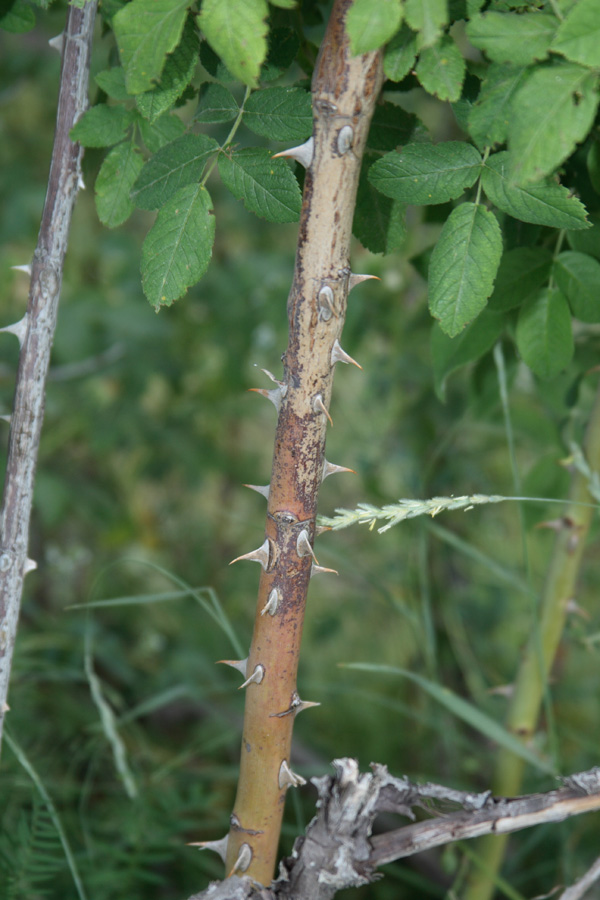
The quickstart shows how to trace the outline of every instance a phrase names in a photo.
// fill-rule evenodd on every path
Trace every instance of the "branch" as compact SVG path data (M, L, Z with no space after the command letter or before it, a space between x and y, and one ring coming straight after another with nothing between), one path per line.
M10 432L7 466L2 507L0 513L0 743L7 704L8 687L24 577L35 565L27 556L30 518L36 465L44 412L45 387L55 326L72 211L78 190L82 186L81 169L82 148L70 140L69 131L87 107L87 92L91 43L97 0L90 0L83 9L69 7L64 37L56 129L47 192L37 244L33 260L27 313L20 322L5 329L17 335L21 346Z
M223 882L216 882L188 900L331 900L339 890L371 883L377 878L376 867L446 844L486 834L507 833L600 809L600 766L563 779L564 786L556 790L514 798L496 798L488 791L481 793L463 792L432 783L420 785L403 778L392 777L384 765L374 764L371 773L360 773L355 759L334 760L336 775L311 779L318 791L317 814L301 837L296 840L291 856L280 864L280 877L267 889L248 878L232 877ZM403 815L414 821L398 829L371 837L373 822L377 814L386 812ZM568 890L575 891L580 883L585 890L599 874L600 864L595 864L583 879ZM413 808L425 810L434 817L415 823ZM564 893L565 900L583 895Z

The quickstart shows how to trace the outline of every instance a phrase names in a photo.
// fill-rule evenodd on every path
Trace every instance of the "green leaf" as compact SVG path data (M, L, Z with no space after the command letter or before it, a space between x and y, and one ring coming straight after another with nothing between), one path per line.
M436 145L422 143L406 145L400 152L391 152L374 164L369 173L369 179L376 188L387 196L410 204L440 204L459 196L475 182L481 170L481 156L474 147L462 142L444 142Z
M351 663L343 667L364 671L402 676L416 684L451 713L483 735L487 740L492 741L523 759L539 771L555 774L552 766L539 757L505 728L475 706L447 688L404 669L381 664Z
M460 98L466 70L466 65L461 53L451 37L445 35L434 45L421 51L415 74L425 90L436 96L441 100L454 102Z
M512 67L493 63L488 69L477 100L471 108L468 118L468 131L480 149L506 142L511 104L515 93L523 82L528 71L526 67Z
M560 290L566 296L574 316L582 322L591 323L600 323L600 262L589 255L572 251L565 251L558 256L555 262L553 273Z
M131 199L137 207L150 210L160 208L178 191L185 185L198 182L201 177L207 161L219 148L218 142L205 135L186 134L159 150L143 167L131 191Z
M166 60L159 85L152 90L136 95L136 104L142 115L152 123L173 106L192 80L198 60L198 40L192 20L188 20L184 29L182 38L176 49Z
M260 76L260 81L272 81L284 73L291 65L298 53L300 46L299 38L295 31L287 26L270 29L268 37L268 52L266 60L262 68Z
M488 306L490 310L499 311L507 311L519 306L541 288L548 280L552 266L552 255L547 249L538 246L534 247L521 246L504 252L501 259L495 281L494 290L490 298Z
M252 87L256 87L260 68L266 56L267 50L266 36L267 32L266 18L268 13L268 6L266 0L204 0L198 20L199 25L212 48L221 58L234 77Z
M570 247L576 251L590 255L600 260L600 213L590 213L589 219L592 227L588 230L582 231L568 231L566 236Z
M108 106L104 103L90 108L77 122L70 132L70 136L73 141L78 141L85 147L107 147L122 141L128 128L135 118L134 113L121 106Z
M95 81L104 92L112 99L122 101L130 99L125 83L125 74L124 70L120 65L100 72L95 76Z
M152 124L140 117L138 125L142 138L147 148L151 153L155 153L163 146L173 141L182 135L185 130L185 126L181 119L175 115L171 115L165 114Z
M36 23L35 17L35 13L31 6L23 0L16 0L4 14L0 16L0 28L10 33L20 34L25 33L33 29Z
M400 26L402 18L402 9L401 0L379 0L375 4L370 0L354 0L347 15L345 24L350 40L351 51L353 55L360 55L377 49L387 42L396 32Z
M600 0L578 0L561 23L551 47L552 50L563 55L571 61L586 66L600 68Z
M352 229L355 237L372 253L389 253L401 246L406 236L405 207L397 201L393 201L373 188L368 179L367 175L373 157L364 156L359 181Z
M143 166L143 159L131 142L126 141L111 149L103 163L98 174L95 185L95 198L98 215L101 222L110 228L120 225L127 220L135 208L128 197L132 186Z
M237 102L229 90L218 83L211 83L204 86L200 95L198 107L194 117L196 121L209 124L225 123L232 120L237 116L239 109Z
M482 167L482 186L489 199L498 208L521 221L564 229L581 229L589 227L586 217L586 209L578 199L570 195L567 188L549 180L520 188L509 180L510 153L500 152L488 158Z
M452 338L480 313L491 293L502 252L502 239L499 225L494 215L482 206L466 202L454 209L444 226L432 254L429 269L429 306L433 317L439 320L441 329Z
M160 78L167 54L174 50L180 40L186 17L189 0L132 0L113 17L113 25L122 64L125 70L127 89L130 94L139 94L151 89L154 82Z
M591 145L586 158L586 165L590 181L596 193L600 195L600 143L598 140L594 140Z
M244 123L255 133L275 141L302 141L312 134L313 121L312 117L311 94L303 89L295 87L273 87L254 92L248 99L244 107Z
M277 223L293 222L298 220L301 206L301 193L296 178L287 164L283 159L272 159L269 151L261 148L249 148L238 151L220 154L218 165L222 180L236 198L243 201L246 208L261 217Z
M517 323L516 340L519 353L532 371L542 379L551 379L560 373L569 363L573 354L573 339L571 327L571 316L567 302L560 290L544 288L522 306Z
M407 25L403 25L397 35L395 35L385 49L383 63L385 76L390 80L396 82L402 81L410 71L416 59L417 47L416 36Z
M502 332L505 320L505 316L485 308L475 320L456 336L451 338L443 332L438 323L434 324L431 335L431 353L435 391L441 401L446 402L446 382L449 375L465 365L479 359L492 347Z
M229 71L220 58L209 45L206 40L201 42L199 56L201 64L210 76L221 83L228 83L237 80Z
M593 123L599 99L597 75L584 68L571 63L558 63L548 67L540 67L533 70L516 92L513 100L508 128L509 149L513 152L514 167L512 176L520 185L537 180L549 174L569 156L577 144L586 137Z
M472 18L466 27L467 36L473 45L484 52L494 61L500 63L508 63L516 66L529 64L547 57L549 48L558 24L557 19L552 15L543 14L536 11L522 14L518 13L490 11Z
M399 145L403 145L408 142L416 126L416 117L395 104L390 102L384 102L377 105L372 119L367 140L367 147L371 150L386 152L393 150Z
M448 9L446 0L405 0L405 17L408 24L414 31L418 32L417 44L418 48L429 47L437 41L442 29L448 22Z
M198 184L182 187L159 212L155 222L144 242L142 254L142 273L144 293L151 304L158 310L161 305L170 305L185 293L189 287L200 279L207 269L211 258L215 227L211 198L205 188Z

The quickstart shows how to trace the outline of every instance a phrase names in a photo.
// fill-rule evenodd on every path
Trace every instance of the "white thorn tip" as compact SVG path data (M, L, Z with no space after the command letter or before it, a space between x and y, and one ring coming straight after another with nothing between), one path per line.
M11 269L17 271L22 272L31 277L32 272L32 268L30 264L26 264L24 265L12 266Z
M227 877L232 877L237 872L244 872L249 868L252 858L252 850L249 844L245 843L241 845L236 861Z
M303 701L298 697L298 702L293 704L294 708L294 716L301 712L307 709L320 706L321 702Z
M298 556L302 558L308 555L312 556L313 560L318 564L313 548L311 545L308 532L305 528L299 533L296 544Z
M242 555L231 561L230 565L236 562L244 560L259 562L265 571L267 570L270 558L270 547L269 540L267 537L262 546L259 548L246 554Z
M10 424L11 420L11 415L0 415L0 419L8 424Z
M334 569L324 567L313 563L311 570L311 577L317 574L324 574L329 573L339 575L338 571Z
M86 186L82 176L81 172L78 172L78 177L77 186L79 190L85 190Z
M49 46L57 51L61 56L62 52L64 39L63 32L61 32L53 38L49 39L48 42Z
M214 841L192 842L187 845L190 846L197 847L201 850L211 850L217 853L225 864L226 858L229 835L228 835L220 840Z
M268 613L269 615L274 616L277 610L279 603L280 597L279 590L273 588L270 593L267 602L261 611L261 617Z
M362 370L362 366L341 348L338 340L336 339L333 345L330 360L333 367L338 361L346 364L351 364Z
M27 559L24 566L23 574L25 575L32 571L37 570L37 562L31 559Z
M317 394L313 400L313 407L314 411L324 414L328 420L331 426L333 427L333 423L330 415L325 405L321 394Z
M296 787L306 784L306 780L301 776L290 769L286 760L284 759L281 764L278 779L278 784L280 789L286 789L291 786Z
M325 459L323 467L322 480L323 481L331 475L336 474L347 473L351 473L356 475L356 471L350 468L333 464Z
M303 144L275 154L272 158L292 158L299 162L304 168L308 169L312 162L314 154L314 141L313 137L311 137Z
M240 690L245 688L252 684L260 684L264 677L265 673L265 669L261 664L257 664L251 676L247 678L245 682L239 687Z
M348 292L358 285L367 280L382 280L377 276L366 274L356 274L352 273L349 278L348 287Z
M28 322L28 316L26 312L25 314L18 322L0 329L0 333L7 333L14 334L18 339L20 347L22 347L27 332Z
M263 486L250 484L244 484L243 486L252 490L264 496L267 500L269 499L270 485Z
M241 673L245 679L247 675L247 668L248 658L242 660L221 660L217 661L217 664L224 664L229 666L237 670Z

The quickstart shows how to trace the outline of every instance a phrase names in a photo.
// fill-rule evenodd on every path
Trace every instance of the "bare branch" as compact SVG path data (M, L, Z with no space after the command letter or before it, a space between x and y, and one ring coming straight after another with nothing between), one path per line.
M580 900L588 890L600 877L600 857L598 857L584 876L568 888L564 892L561 896L560 900Z

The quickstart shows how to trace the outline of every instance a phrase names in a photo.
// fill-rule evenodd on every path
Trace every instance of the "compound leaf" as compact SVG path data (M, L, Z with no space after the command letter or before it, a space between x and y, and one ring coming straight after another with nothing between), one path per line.
M580 0L571 8L562 22L550 49L563 55L570 60L585 66L600 67L600 0Z
M274 87L254 92L248 99L244 107L244 122L255 134L278 141L304 141L313 131L311 93L296 87Z
M522 14L511 12L490 11L480 15L474 16L466 27L467 36L473 45L484 52L495 62L516 65L526 65L545 58L557 28L558 22L554 16L536 12Z
M152 123L171 107L181 95L192 79L195 71L198 59L198 39L192 22L188 20L181 40L175 51L167 58L159 84L153 90L136 95L136 104L142 115Z
M121 106L109 106L105 104L99 104L86 111L77 122L70 132L71 140L80 142L84 147L107 147L122 141L128 128L135 118L134 113Z
M417 43L419 48L432 46L437 40L443 27L448 23L448 7L447 0L405 0L405 17L409 26L418 33Z
M479 94L468 115L468 130L476 143L481 149L506 142L511 105L514 94L522 83L528 70L526 67L514 67L498 64L491 64L488 69Z
M267 149L257 148L249 148L234 152L220 154L218 165L222 180L236 198L242 200L247 209L264 218L277 223L293 222L298 220L301 206L301 192L295 176L283 159L273 159Z
M200 123L214 124L228 122L235 118L239 111L238 104L229 90L219 83L210 83L203 87L194 119Z
M131 191L131 199L137 207L144 209L157 209L164 205L183 186L199 181L208 158L218 150L219 145L215 140L205 135L187 134L163 147L144 165Z

